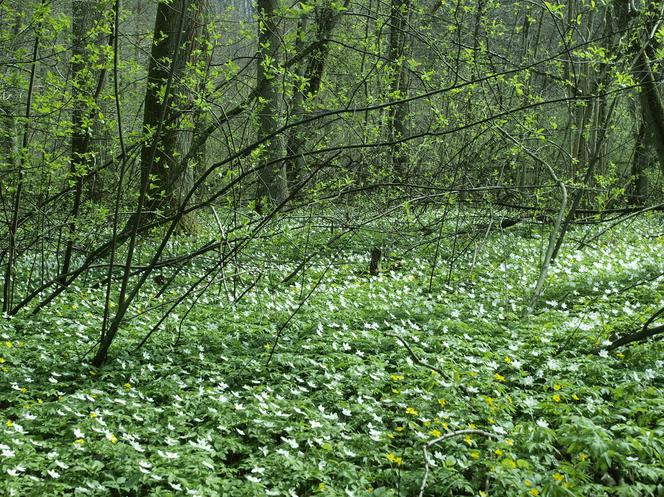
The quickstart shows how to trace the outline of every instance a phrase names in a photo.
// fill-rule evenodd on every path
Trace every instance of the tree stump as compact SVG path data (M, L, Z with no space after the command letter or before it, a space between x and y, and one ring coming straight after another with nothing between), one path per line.
M380 273L380 268L381 258L382 254L380 248L374 247L371 253L371 259L369 268L369 272L371 276L376 276Z

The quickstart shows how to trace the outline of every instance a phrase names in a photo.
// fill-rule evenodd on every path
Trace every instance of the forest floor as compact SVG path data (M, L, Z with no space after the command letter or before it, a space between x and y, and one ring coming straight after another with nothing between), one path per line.
M104 291L80 287L36 316L23 315L0 321L0 495L31 495L378 496L654 496L664 496L664 340L635 344L609 352L600 349L617 335L637 330L664 302L664 222L656 216L620 226L598 240L590 241L589 228L575 228L547 278L544 295L532 314L525 315L546 237L518 227L470 247L450 271L446 245L434 265L434 244L407 250L396 241L386 250L381 274L367 275L372 240L356 239L339 252L324 248L324 232L283 233L244 256L244 284L260 271L264 276L238 303L228 304L225 295L233 290L233 277L217 280L197 298L197 305L185 316L186 306L170 316L144 347L135 348L161 314L154 306L182 293L177 286L157 298L148 288L111 349L111 361L99 371L86 363L95 347L101 321ZM318 255L288 284L279 282L297 266L306 248L314 249L319 239ZM450 436L428 446L428 465L422 447L446 435Z

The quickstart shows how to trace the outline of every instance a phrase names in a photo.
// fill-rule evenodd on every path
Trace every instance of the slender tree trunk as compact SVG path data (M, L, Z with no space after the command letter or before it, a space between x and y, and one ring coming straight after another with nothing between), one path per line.
M83 178L86 174L89 166L89 133L91 133L88 122L92 110L85 101L88 93L87 89L90 85L91 74L86 71L87 64L86 37L89 32L90 24L89 20L92 16L92 10L88 1L84 0L72 0L72 56L70 65L72 85L72 129L70 137L70 165L69 180L75 183L74 192L67 230L66 243L61 270L61 283L65 281L70 268L77 228L77 220L79 216L83 194L84 183Z
M316 10L316 38L314 42L316 46L306 62L306 66L302 72L305 83L301 91L296 91L293 99L292 112L296 119L302 115L306 103L316 97L320 90L329 52L329 41L339 18L331 6L331 1L327 0L323 6ZM305 166L301 153L301 149L311 136L313 130L308 129L293 129L287 136L287 151L289 156L293 156L286 165L290 185L297 183L303 174ZM301 50L304 45L303 40L297 39ZM300 29L304 32L304 23ZM348 0L344 3L348 6Z
M639 121L637 134L636 135L631 167L631 172L629 194L629 200L630 204L637 206L643 205L647 190L647 181L645 171L648 165L648 159L649 157L647 144L648 140L647 133L647 125L645 116L641 115Z
M16 109L12 102L8 99L0 99L0 170L5 171L14 171L17 169L19 160L19 150L17 136L16 119L15 115Z
M12 207L8 229L8 241L6 265L4 271L2 313L10 312L13 303L14 289L14 266L17 253L17 238L24 183L26 154L29 137L30 121L32 114L32 101L35 84L35 78L41 40L39 33L41 29L41 22L39 22L32 49L29 80L25 106L24 116L25 121L20 151L15 174L16 178L15 189L12 201ZM45 5L47 0L42 0L41 5Z
M292 157L286 161L286 170L288 185L290 186L297 183L305 167L305 163L300 153L300 149L304 141L303 130L295 128L289 131L286 140L286 148L287 154ZM307 96L306 67L304 63L298 65L297 76L305 80L301 89L295 88L291 103L290 116L293 120L299 119L303 112L304 101ZM298 21L297 36L295 47L296 53L300 53L304 49L305 43L306 28L309 19L305 13L302 18Z

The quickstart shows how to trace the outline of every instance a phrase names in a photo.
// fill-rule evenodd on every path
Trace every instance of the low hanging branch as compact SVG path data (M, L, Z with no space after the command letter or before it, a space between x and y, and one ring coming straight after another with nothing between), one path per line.
M483 430L475 429L464 429L445 434L427 443L423 446L424 462L425 460L424 473L420 488L419 497L423 497L426 486L429 473L429 469L431 461L428 450L430 448L434 445L454 437L462 435L478 435L499 440L501 438L497 435Z

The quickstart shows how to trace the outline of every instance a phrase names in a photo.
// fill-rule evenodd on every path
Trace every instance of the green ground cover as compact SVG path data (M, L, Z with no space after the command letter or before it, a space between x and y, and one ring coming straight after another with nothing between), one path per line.
M535 280L543 237L517 229L495 237L460 258L448 282L443 254L428 292L433 247L424 245L408 252L393 241L379 277L366 275L371 239L356 238L340 252L324 249L287 285L278 282L301 261L305 234L284 231L242 255L246 274L260 270L265 276L234 306L225 301L232 279L214 281L182 322L186 307L169 317L145 346L134 349L160 315L151 307L179 293L178 288L156 298L148 289L114 345L109 365L98 371L85 363L100 330L103 290L79 288L34 317L26 315L0 321L0 495L35 495L366 496L507 496L663 496L664 487L664 342L636 344L610 352L588 353L618 334L636 329L664 303L661 272L664 249L661 220L655 217L618 228L595 243L577 248L570 242L550 272L543 297L533 315L522 316ZM449 438L431 446L427 481L423 489L425 443L459 430L479 430ZM311 249L325 233L314 230L305 235ZM586 232L579 227L568 239L581 239ZM195 269L178 279L183 286Z

